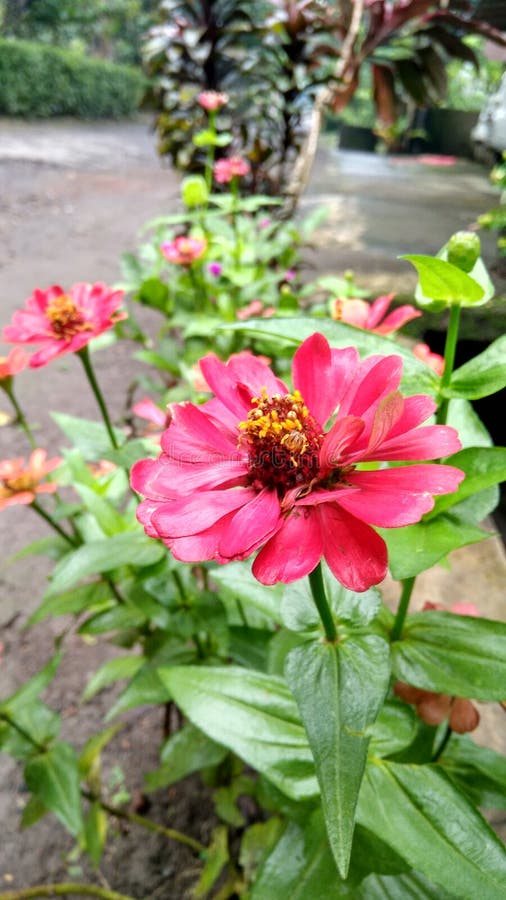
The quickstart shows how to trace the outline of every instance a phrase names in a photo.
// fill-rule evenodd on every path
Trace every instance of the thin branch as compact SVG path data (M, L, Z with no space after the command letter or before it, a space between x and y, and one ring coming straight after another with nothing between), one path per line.
M65 895L94 896L106 900L135 900L135 898L95 885L73 882L68 883L40 885L22 889L0 893L0 900L29 900L27 898L50 897Z

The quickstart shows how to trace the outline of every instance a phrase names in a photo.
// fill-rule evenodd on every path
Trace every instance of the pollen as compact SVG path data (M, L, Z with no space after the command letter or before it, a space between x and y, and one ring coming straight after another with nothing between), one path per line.
M249 449L249 471L253 486L275 488L280 492L309 483L316 477L319 466L319 451L323 437L322 430L307 408L299 391L284 395L276 394L269 396L264 387L260 396L251 400L252 407L246 420L239 423L239 447Z
M51 300L45 310L45 314L50 323L53 335L59 339L69 340L76 334L83 331L91 330L91 325L85 321L83 314L76 305L73 299L67 295L60 295Z

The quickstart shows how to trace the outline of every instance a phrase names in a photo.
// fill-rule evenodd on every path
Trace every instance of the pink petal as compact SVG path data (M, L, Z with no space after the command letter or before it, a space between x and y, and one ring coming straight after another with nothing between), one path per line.
M386 357L371 357L363 362L347 392L343 400L340 411L340 417L349 414L365 418L367 412L378 403L382 397L398 389L402 373L402 358L393 355Z
M244 456L237 450L237 441L240 433L237 429L234 441L225 433L217 427L201 408L189 402L173 404L170 408L172 415L171 424L162 437L162 449L172 458L179 461L206 464L210 465L225 460L241 460Z
M403 398L398 391L394 391L381 399L378 404L375 412L367 448L367 454L372 455L384 443L386 438L398 422L402 415L404 404Z
M320 519L323 542L323 554L333 574L345 587L353 591L362 592L383 580L387 569L387 548L382 538L371 528L334 504L327 504L317 508L317 513Z
M364 423L362 419L351 416L346 416L341 419L337 419L332 427L325 437L320 452L320 465L323 470L335 468L340 462L346 454L347 449L352 447L364 429Z
M222 564L229 563L230 559L221 557L218 549L223 532L228 526L234 514L232 511L216 523L203 531L190 536L170 540L168 544L174 557L183 562L200 562L206 560L213 560Z
M233 559L244 559L268 539L279 526L280 518L280 503L276 491L264 489L235 513L228 526L224 532L220 541L219 548L220 555L224 558Z
M393 292L389 294L380 296L376 298L370 306L366 329L374 329L378 324L386 313L395 295Z
M132 405L132 412L137 416L145 419L153 423L159 427L164 428L167 423L167 413L162 410L149 398L144 398Z
M153 513L151 521L161 537L169 539L193 535L198 533L213 525L228 513L247 503L256 495L252 489L244 488L238 488L221 491L201 491L198 495L191 494L159 505L158 509Z
M292 510L281 527L260 551L253 564L252 573L263 584L270 585L280 582L289 583L305 576L315 568L321 558L323 545L318 518L310 508L296 509Z
M152 515L159 508L159 503L150 499L141 502L138 506L136 512L136 519L142 524L147 535L154 538L158 538L160 536L152 523Z
M70 350L70 345L66 342L55 342L57 341L47 344L30 356L29 365L32 368L37 368L45 365L54 359L62 355Z
M434 426L416 428L404 435L389 439L371 453L360 455L362 461L374 459L380 461L437 459L445 457L461 449L461 443L457 431L450 426Z
M387 334L398 330L410 321L421 316L422 312L409 305L404 305L391 312L374 330L378 334Z
M426 395L414 395L404 399L404 408L401 416L390 432L389 439L406 432L426 421L437 409L437 403Z
M341 350L331 349L325 337L319 333L315 333L301 344L294 356L292 370L294 387L299 390L304 400L317 422L323 427L338 405L345 390L352 378L358 365L358 355L354 347Z

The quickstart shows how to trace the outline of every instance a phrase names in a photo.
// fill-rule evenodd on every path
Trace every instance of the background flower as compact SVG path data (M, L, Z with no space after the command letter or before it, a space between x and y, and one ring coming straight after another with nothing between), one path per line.
M239 157L228 157L230 158L221 159L216 162L214 166L213 172L215 180L219 183L228 183L235 177L241 177L249 174L251 168L249 162Z
M54 493L57 488L57 483L42 481L48 474L61 464L62 460L58 457L47 460L45 450L38 448L32 452L26 465L23 457L0 461L0 509L19 504L26 505L33 503L38 493Z
M99 335L127 316L127 312L116 312L123 299L123 290L113 290L102 283L77 283L67 292L57 284L45 290L36 289L33 294L26 302L25 308L14 313L11 324L3 329L3 340L18 344L39 344L42 348L30 356L29 366L38 367L67 352L77 352Z
M149 535L161 538L179 560L191 562L213 559L221 563L246 558L259 549L252 572L262 583L290 582L311 573L323 555L335 576L349 589L362 591L384 579L387 566L386 543L371 526L396 527L414 523L433 507L433 494L453 492L464 476L460 470L448 465L418 463L407 467L360 469L360 463L435 459L461 449L456 431L448 426L419 426L434 412L435 402L423 395L405 398L398 392L403 362L398 356L372 356L361 363L355 348L331 349L324 336L315 333L298 348L293 361L293 392L255 357L237 357L225 364L212 354L199 361L201 370L215 397L200 407L189 403L173 404L171 425L162 436L162 455L156 460L141 460L134 465L131 477L133 489L147 497L138 507L138 517Z
M178 265L190 266L196 260L203 256L207 248L207 240L185 236L179 236L173 240L161 243L161 252L168 261Z
M332 301L331 312L332 318L378 334L388 334L398 330L408 322L420 316L421 312L411 305L407 304L399 307L387 315L387 311L395 295L391 293L377 298L371 304L360 298L336 298Z
M208 91L204 91L199 94L197 99L200 106L208 112L213 112L218 110L228 103L229 97L227 93L210 90Z

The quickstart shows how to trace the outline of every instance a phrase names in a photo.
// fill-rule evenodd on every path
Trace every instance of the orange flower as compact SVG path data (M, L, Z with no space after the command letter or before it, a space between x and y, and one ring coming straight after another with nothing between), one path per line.
M46 482L42 480L62 462L61 458L57 457L46 460L46 451L42 449L37 449L32 452L27 464L22 457L0 461L0 509L19 504L28 505L34 502L38 493L53 493L58 488L55 482Z
M13 376L17 374L21 371L28 365L29 357L21 347L14 347L7 356L0 356L0 387L9 386Z

